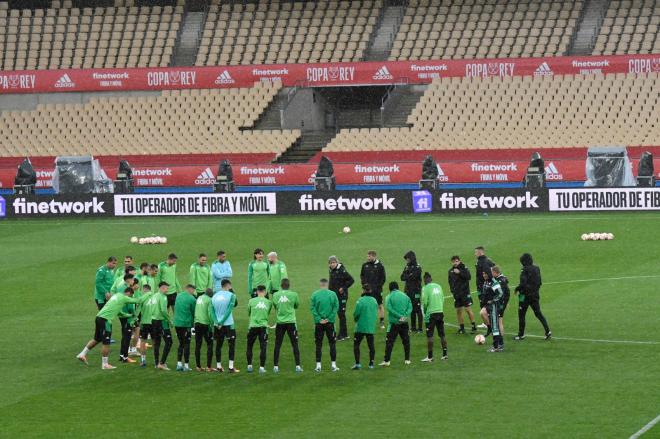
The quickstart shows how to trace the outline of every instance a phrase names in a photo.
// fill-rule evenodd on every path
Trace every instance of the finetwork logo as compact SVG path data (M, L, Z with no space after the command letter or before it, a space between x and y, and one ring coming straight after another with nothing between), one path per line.
M433 198L429 191L424 190L422 191L413 191L413 209L414 213L428 213L432 211L433 202Z
M218 75L218 76L215 81L215 84L220 85L230 84L234 84L236 82L235 81L231 76L227 70L225 70L225 71Z
M211 169L208 166L195 180L195 184L200 185L209 185L214 183L215 179Z
M5 199L1 196L0 197L0 217L5 217L6 215L6 203Z
M547 62L543 62L534 72L534 76L548 76L553 75L553 72L549 66Z
M75 87L75 84L68 75L68 74L64 73L58 80L55 84L54 86L57 88L71 88Z
M383 65L376 73L373 77L373 79L378 80L389 80L393 79L393 77L389 71L386 66Z
M392 211L396 210L394 203L395 199L384 192L380 197L350 198L342 196L335 198L314 198L309 194L302 195L298 200L301 211L387 211Z
M91 201L55 201L55 198L48 201L37 202L27 201L26 198L15 198L12 204L14 215L55 214L53 215L68 214L106 214L104 206L105 202L100 200L94 196Z
M540 207L538 203L538 196L534 195L527 191L524 195L510 195L494 196L483 194L483 193L478 196L467 196L469 197L456 196L451 192L443 192L439 199L441 210L480 209L537 209Z
M545 167L546 179L549 180L563 180L563 175L559 173L559 171L553 162L551 162Z

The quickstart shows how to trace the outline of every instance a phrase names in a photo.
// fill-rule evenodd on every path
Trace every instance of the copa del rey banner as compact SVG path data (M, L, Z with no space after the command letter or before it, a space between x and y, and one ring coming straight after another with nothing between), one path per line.
M421 176L421 163L411 162L398 163L386 162L357 164L338 163L334 165L336 181L340 185L414 184L418 182ZM508 162L446 162L438 165L439 179L442 183L501 183L522 181L529 162L512 161ZM210 186L214 183L217 164L203 165L144 167L133 168L134 184L139 187L193 187ZM271 165L234 165L234 178L237 185L245 186L313 185L316 168L316 164ZM585 181L585 164L583 160L546 161L546 173L548 181ZM38 188L49 188L52 184L53 169L37 168ZM15 169L0 169L0 187L8 188L13 186ZM105 168L107 175L113 179L116 174L116 169Z
M113 91L181 89L204 89L242 87L250 87L256 82L281 81L284 86L297 86L318 87L322 86L377 85L398 83L423 84L441 77L474 77L545 76L557 74L596 74L627 73L642 74L660 71L660 54L626 56L524 58L465 60L407 61L306 64L236 66L111 69L82 69L26 71L0 71L0 93L42 93L76 91Z

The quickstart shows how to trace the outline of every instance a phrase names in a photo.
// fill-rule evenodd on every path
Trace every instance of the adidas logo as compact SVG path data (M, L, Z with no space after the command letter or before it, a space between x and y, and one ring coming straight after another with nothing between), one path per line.
M198 185L212 185L215 181L215 177L209 167L207 167L195 180L195 184Z
M225 70L225 71L218 75L218 76L215 81L215 84L220 85L228 84L232 84L236 82L235 81L231 76L227 70Z
M534 76L544 76L553 75L553 72L547 63L548 62L543 62L534 72Z
M549 180L563 180L563 175L559 173L559 171L552 161L545 167L546 179Z
M68 75L68 74L65 73L60 77L54 85L57 88L71 88L75 87L75 84Z
M437 180L443 182L447 182L448 180L448 178L439 164L437 164L436 167L437 167L438 175Z
M389 80L393 79L393 77L389 71L386 66L382 66L376 73L373 77L373 79L378 80Z

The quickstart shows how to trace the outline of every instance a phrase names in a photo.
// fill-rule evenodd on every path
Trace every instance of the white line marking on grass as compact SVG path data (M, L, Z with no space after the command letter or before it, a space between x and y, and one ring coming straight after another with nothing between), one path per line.
M641 345L660 345L660 342L652 341L641 341L619 340L592 339L583 338L561 337L557 337L553 335L551 339L570 341L578 341L594 343L611 343ZM525 334L526 337L535 338L545 338L545 336ZM460 326L450 323L445 323L445 325L452 327L458 328Z
M629 439L636 439L640 437L652 428L659 422L660 422L660 415L658 415L658 416L647 424L641 429L630 437Z
M581 279L558 281L545 282L544 285L568 284L571 283L595 282L599 281L622 280L636 279L651 278L656 278L660 277L660 273L659 275L650 275L628 276L621 277L601 278Z

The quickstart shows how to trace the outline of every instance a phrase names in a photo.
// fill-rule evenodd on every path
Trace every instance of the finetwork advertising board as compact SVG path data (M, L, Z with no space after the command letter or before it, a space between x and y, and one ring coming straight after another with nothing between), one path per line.
M421 190L412 192L413 213L457 213L480 212L544 212L548 210L547 192L543 190L509 189L469 189L465 190L443 190L433 191Z
M549 189L549 211L629 211L660 210L660 188L582 188L578 189Z
M214 193L212 194L160 194L138 195L115 195L114 199L115 205L115 216L205 216L228 215L272 215L277 213L277 203L275 193Z

